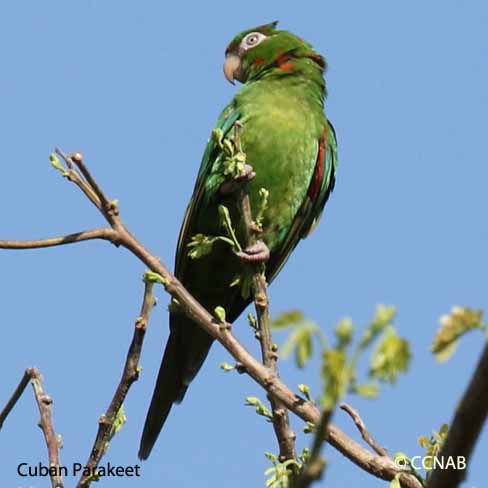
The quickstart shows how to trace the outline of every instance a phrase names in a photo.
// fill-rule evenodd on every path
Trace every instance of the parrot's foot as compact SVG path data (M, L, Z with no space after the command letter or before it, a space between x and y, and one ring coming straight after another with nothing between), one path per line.
M269 260L270 254L269 249L263 241L259 240L256 243L246 248L244 251L236 252L236 255L244 262L251 264L259 264L264 263Z
M229 195L235 193L240 187L244 183L251 181L256 175L251 165L245 164L244 169L242 175L237 178L231 179L233 180L226 181L221 185L219 190L222 195Z

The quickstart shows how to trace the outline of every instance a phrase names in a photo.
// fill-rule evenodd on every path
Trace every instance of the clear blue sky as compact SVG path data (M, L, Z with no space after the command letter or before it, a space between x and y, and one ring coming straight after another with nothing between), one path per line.
M48 156L54 146L83 151L90 166L111 197L118 198L124 220L144 243L171 265L179 227L207 137L220 110L237 90L224 80L221 67L226 44L239 31L274 19L311 42L329 61L327 113L337 129L341 160L336 188L320 227L297 251L271 289L273 314L299 306L327 332L342 316L351 316L359 326L369 319L377 302L398 305L398 329L411 340L414 356L410 373L375 402L351 398L377 439L390 450L421 455L416 439L449 420L483 345L478 335L466 337L451 362L437 366L428 349L440 316L456 304L487 308L486 290L488 233L486 214L486 115L488 111L488 4L482 1L336 2L247 1L243 3L98 1L70 2L48 0L0 3L0 135L2 175L0 181L0 238L35 238L100 226L101 218L82 196L49 167ZM27 366L38 366L46 378L45 388L54 398L55 428L64 438L63 463L84 462L94 437L97 419L106 407L118 378L140 304L142 265L127 253L100 241L50 250L0 253L2 329L0 401L3 405ZM105 487L194 486L262 487L267 463L263 451L277 451L271 428L243 405L245 395L263 394L247 377L221 373L217 364L231 359L217 344L183 404L174 410L149 461L142 465L142 478L103 481ZM160 305L153 315L142 357L143 374L126 401L127 424L112 444L106 460L125 465L134 464L142 425L167 332L166 296L160 293ZM15 475L18 462L45 462L45 447L37 424L38 414L30 391L21 400L0 434L1 484L6 487L48 486L47 480L22 480ZM381 487L382 482L368 476L328 447L327 487ZM486 431L478 446L467 486L487 486L488 476L482 459L488 450ZM282 376L292 386L304 381L318 390L318 370L296 371L291 363L282 363ZM256 347L242 319L235 331L254 352ZM359 436L343 413L337 413L335 421L355 438Z

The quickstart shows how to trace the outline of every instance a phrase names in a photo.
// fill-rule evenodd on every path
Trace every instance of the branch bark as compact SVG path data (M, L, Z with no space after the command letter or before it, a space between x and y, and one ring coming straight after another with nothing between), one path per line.
M11 397L4 408L0 413L0 430L1 430L5 421L24 391L28 384L31 378L31 370L27 369L17 387L13 393Z
M19 250L45 248L91 240L98 239L106 240L116 244L116 239L117 235L111 227L105 227L66 235L62 236L36 240L28 240L24 241L20 240L0 240L0 249L15 249Z
M353 407L346 403L341 403L340 408L349 414L359 431L363 439L378 455L383 456L388 456L387 451L376 442L367 429L364 422L357 411Z
M63 481L60 475L60 466L59 455L60 441L54 430L52 416L52 405L53 401L51 397L44 392L43 388L41 375L35 367L30 369L31 382L40 414L39 426L43 432L48 450L48 455L50 470L50 475L52 488L63 488Z
M46 446L48 451L49 473L52 488L63 488L63 480L61 474L59 455L60 444L60 440L56 434L54 429L52 417L52 398L44 392L41 373L35 368L28 368L25 372L15 391L0 414L0 429L30 381L32 386L40 414L40 419L38 425L41 429L44 435Z
M151 311L156 303L155 299L152 293L153 283L145 279L145 287L143 301L140 313L135 322L134 334L128 352L121 379L106 413L100 417L98 430L95 441L83 472L90 473L81 477L76 488L87 488L93 480L93 476L101 459L106 451L110 440L115 432L114 425L121 408L131 386L139 377L139 371L138 366L144 338Z
M438 457L447 461L451 457L457 463L457 458L464 457L467 468L475 445L488 415L488 345L486 345L470 382L457 408L444 445L440 452ZM445 469L434 469L428 484L428 488L457 488L467 476L467 469L455 469L450 467Z

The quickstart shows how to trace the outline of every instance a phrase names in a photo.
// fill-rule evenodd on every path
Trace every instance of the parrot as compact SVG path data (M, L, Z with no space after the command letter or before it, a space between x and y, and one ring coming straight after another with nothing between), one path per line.
M324 114L324 101L327 94L324 74L327 66L324 57L316 52L308 42L288 31L278 29L277 21L240 32L230 43L225 51L224 76L231 83L240 82L242 86L221 113L204 152L194 188L180 231L175 258L175 276L202 305L212 313L216 307L224 307L227 322L233 323L254 299L246 288L243 268L248 263L265 263L265 276L268 283L273 281L300 240L308 235L315 228L334 186L338 160L335 130ZM213 338L182 312L176 305L169 307L169 334L144 426L138 455L141 460L148 458L173 405L181 402L189 385L200 369L212 345ZM262 203L264 188L268 196L257 243L237 251L224 239L212 239L208 236L222 236L221 206L227 208L237 239L244 242L243 217L235 194L238 184L246 184L253 215ZM239 133L239 149L245 156L245 163L227 148L236 146L237 128ZM196 239L211 246L211 251L195 253ZM232 172L232 162L241 169L229 181L224 172Z

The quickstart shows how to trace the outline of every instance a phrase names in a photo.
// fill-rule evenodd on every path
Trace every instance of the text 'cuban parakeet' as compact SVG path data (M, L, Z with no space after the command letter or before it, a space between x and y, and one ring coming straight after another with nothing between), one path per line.
M204 153L194 190L181 228L176 255L175 275L198 301L212 313L217 306L224 307L228 322L234 322L253 298L239 286L229 286L243 270L242 260L224 240L215 241L211 252L192 260L189 245L195 235L217 236L223 234L218 205L225 205L228 209L239 241L244 242L243 225L235 194L222 191L222 170L224 147L222 138L231 140L238 121L242 150L256 175L247 183L253 214L261 203L260 188L269 190L268 205L264 214L260 238L270 252L266 265L266 276L269 283L273 280L301 238L306 237L316 224L334 185L337 161L335 132L324 114L325 83L323 75L327 63L307 42L287 31L278 30L276 22L242 32L233 39L226 51L224 74L230 82L239 81L244 84L221 114ZM148 457L173 404L181 402L190 383L201 367L210 349L213 339L180 311L170 310L170 332L144 428L139 453L141 460ZM249 250L249 261L261 253L262 249Z

